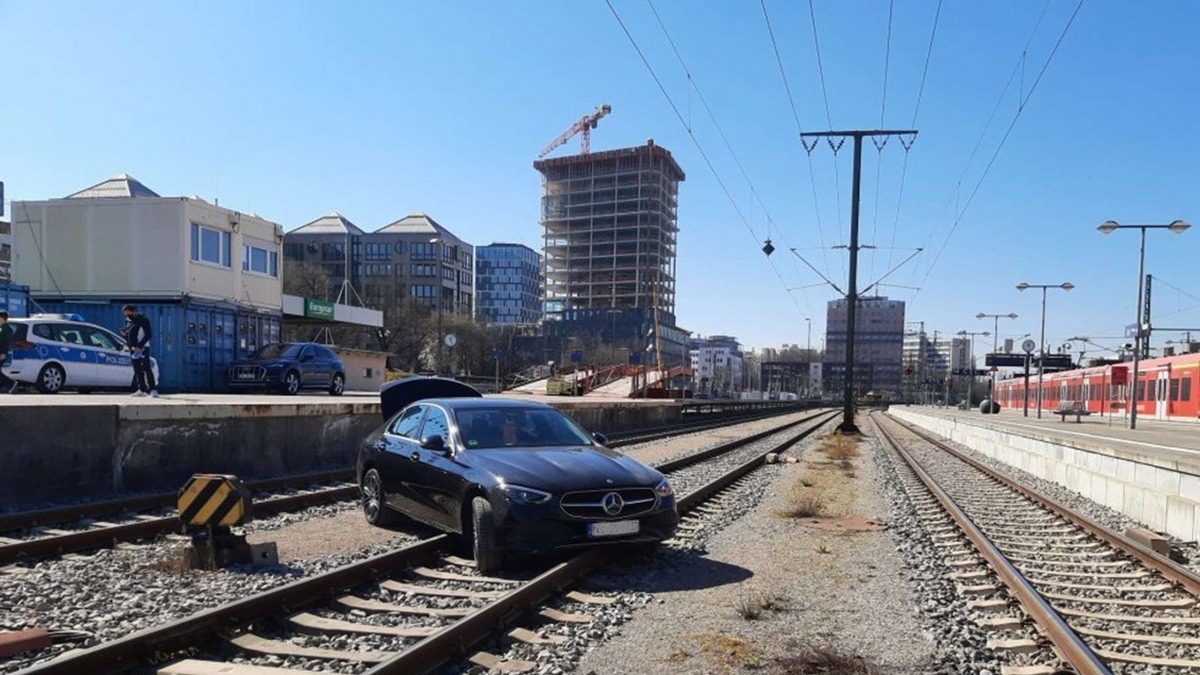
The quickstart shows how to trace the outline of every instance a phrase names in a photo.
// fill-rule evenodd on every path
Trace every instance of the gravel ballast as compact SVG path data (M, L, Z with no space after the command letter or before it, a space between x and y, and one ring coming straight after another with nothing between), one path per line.
M654 594L654 600L634 615L616 639L599 646L581 660L578 672L602 675L625 674L771 672L781 667L779 659L799 654L806 645L836 645L839 650L871 659L887 673L927 672L937 658L935 647L922 629L917 608L905 582L904 562L888 532L812 528L778 515L792 508L795 485L827 460L815 457L810 440L790 452L804 457L804 462L771 467L753 475L764 486L762 499L741 518L715 534L694 551L667 554L661 567L624 576L609 575L605 586L615 588L623 585ZM883 481L865 442L851 470L820 468L845 478L833 488L832 508L863 519L883 518L889 506L880 494Z

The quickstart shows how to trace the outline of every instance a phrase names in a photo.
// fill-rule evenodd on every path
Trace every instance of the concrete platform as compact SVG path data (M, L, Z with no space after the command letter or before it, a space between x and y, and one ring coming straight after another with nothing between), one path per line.
M1144 523L1151 528L1190 542L1200 540L1200 434L1194 424L1140 419L1136 431L1126 428L1122 417L1085 416L1079 424L1070 416L1065 423L1056 415L1046 414L1039 421L1034 411L1026 418L1021 411L1005 410L998 415L983 415L976 411L916 406L891 406L889 413L1044 479L1053 481Z
M171 394L155 399L113 394L0 395L0 430L4 430L0 453L0 509L29 508L61 500L86 499L142 491L159 492L174 489L196 472L233 473L247 480L353 466L361 442L383 422L378 392L348 392L339 398L320 393L291 397L275 394ZM733 412L759 407L788 406L781 402L682 402L658 400L595 401L568 397L531 396L527 398L557 406L591 431L605 432L672 425L700 411Z

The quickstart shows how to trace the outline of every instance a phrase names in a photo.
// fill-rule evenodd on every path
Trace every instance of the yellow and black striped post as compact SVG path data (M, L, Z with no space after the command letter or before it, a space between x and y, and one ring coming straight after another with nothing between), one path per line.
M252 499L250 493L236 476L217 474L194 474L179 492L177 503L178 517L187 528L212 528L217 529L243 525L251 520Z

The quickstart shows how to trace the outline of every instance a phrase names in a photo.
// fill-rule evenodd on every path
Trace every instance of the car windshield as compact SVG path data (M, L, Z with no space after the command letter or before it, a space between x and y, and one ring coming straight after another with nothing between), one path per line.
M297 358L302 348L300 344L277 343L263 346L254 352L251 356L252 359L271 360L283 358Z
M524 448L581 445L592 445L592 439L572 421L560 412L554 409L497 407L463 409L456 411L459 433L467 449L480 449L514 447Z

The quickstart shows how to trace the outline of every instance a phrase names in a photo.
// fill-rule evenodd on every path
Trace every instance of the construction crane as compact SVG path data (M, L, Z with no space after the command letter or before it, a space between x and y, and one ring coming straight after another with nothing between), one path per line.
M537 158L543 157L555 149L563 145L577 134L581 134L581 154L588 154L590 150L590 131L595 128L600 120L611 112L611 105L603 104L592 113L581 118L565 131L543 148Z

